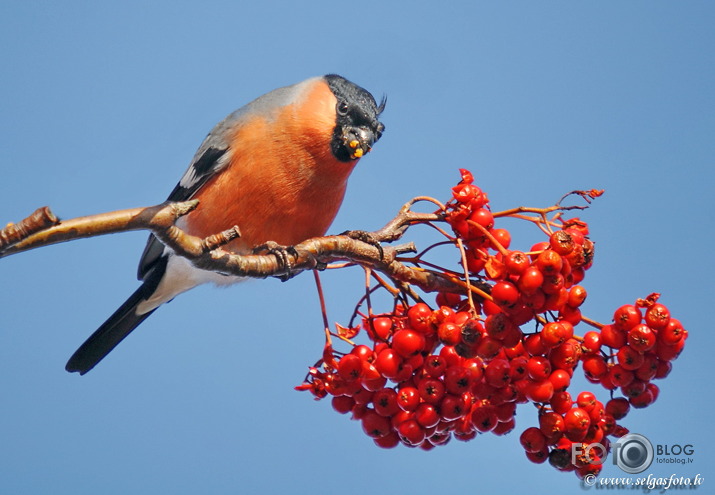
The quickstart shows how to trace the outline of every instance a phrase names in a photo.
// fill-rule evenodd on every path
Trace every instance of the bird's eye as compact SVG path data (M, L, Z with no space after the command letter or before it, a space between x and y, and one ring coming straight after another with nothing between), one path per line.
M348 112L348 108L349 110L348 104L344 101L342 101L338 103L337 108L337 112L341 115L346 115Z

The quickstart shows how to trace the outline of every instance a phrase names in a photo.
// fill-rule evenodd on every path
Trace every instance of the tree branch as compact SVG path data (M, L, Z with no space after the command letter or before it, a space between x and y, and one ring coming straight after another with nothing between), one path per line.
M376 246L344 235L328 236L309 239L294 246L296 255L287 252L290 264L288 271L278 257L272 254L238 255L220 247L241 235L237 226L204 239L189 235L175 225L176 220L199 206L197 200L178 203L165 203L150 207L129 209L60 221L46 207L16 225L10 225L0 231L0 258L48 245L107 234L138 230L150 230L163 243L201 269L252 278L265 278L273 276L292 276L302 271L341 261L347 261L369 267L386 275L395 281L416 285L426 292L440 291L460 292L464 289L442 273L408 265L396 259L401 254L417 251L412 243L395 246L383 246L382 254ZM380 242L393 242L400 239L411 225L443 220L443 213L418 213L410 210L415 201L425 198L416 198L403 206L395 217L379 230L371 233L372 238Z
M29 216L17 224L10 223L0 231L0 253L7 248L16 244L32 234L43 230L60 222L59 220L50 210L48 206L39 208Z

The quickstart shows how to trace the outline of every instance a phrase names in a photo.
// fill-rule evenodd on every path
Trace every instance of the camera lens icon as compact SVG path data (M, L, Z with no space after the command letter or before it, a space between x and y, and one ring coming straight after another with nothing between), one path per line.
M654 457L654 450L652 445L648 439L641 434L630 433L620 438L613 446L614 456L615 462L620 469L629 474L635 474L645 471L651 464Z

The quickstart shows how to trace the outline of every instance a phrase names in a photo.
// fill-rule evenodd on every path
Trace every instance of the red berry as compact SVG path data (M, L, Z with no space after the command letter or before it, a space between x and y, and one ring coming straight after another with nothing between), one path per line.
M534 402L548 402L552 397L554 393L554 387L551 381L547 379L531 383L527 388L526 393L527 397Z
M657 396L653 392L651 388L646 387L644 391L637 395L629 398L630 404L635 408L644 408L648 406L654 402ZM655 385L652 386L655 387Z
M626 397L631 398L638 396L646 390L646 383L638 379L634 379L626 386L621 388L621 390Z
M557 287L555 291L548 293L545 289L546 298L544 306L545 306L545 309L552 311L562 311L566 303L568 296L568 292L562 285L561 287ZM557 281L563 282L563 278L559 275L560 279ZM544 285L542 285L542 290L544 289Z
M659 303L655 303L646 310L645 317L645 323L651 328L657 331L664 329L668 324L670 320L670 312L667 307Z
M390 417L397 413L400 410L397 399L397 394L392 388L383 388L383 389L376 391L372 400L375 410L380 416Z
M375 368L386 378L393 379L398 376L401 370L403 360L397 352L391 348L384 348L377 356L374 363Z
M341 414L346 414L352 410L355 405L355 401L352 397L346 396L336 396L331 399L331 404L334 410Z
M615 398L608 401L606 405L606 413L611 415L614 419L618 420L624 418L630 410L630 405L627 399L620 397L622 398Z
M514 402L506 402L498 406L495 406L497 417L500 423L510 421L515 416L516 412L516 407L518 405Z
M508 249L511 243L511 236L508 230L499 228L495 229L492 229L491 234L496 240L504 249Z
M538 452L542 450L546 447L547 441L545 436L539 428L535 427L529 427L520 435L520 443L527 452Z
M359 386L356 391L350 395L357 404L367 404L371 402L374 395L374 392L365 389Z
M574 308L579 307L586 300L587 294L586 289L579 285L573 285L569 291L569 294L567 300L567 305Z
M626 332L615 327L615 325L606 325L601 328L601 340L602 344L612 348L617 349L625 345L626 343Z
M547 297L547 308L554 310L561 310L562 306L565 305L568 297L568 293L565 289L565 277L559 273L553 274L544 274L544 280L541 286L541 288L546 295L552 295L549 301Z
M640 311L636 306L627 304L620 307L615 311L613 319L614 319L614 326L620 330L627 331L641 322L642 316Z
M497 425L490 431L495 435L501 436L507 434L514 430L515 426L515 421L513 417L509 421L503 422L498 422Z
M573 403L570 393L565 391L560 392L556 392L551 399L550 403L554 412L561 414L565 414L572 407Z
M609 372L609 376L610 380L615 386L620 387L626 386L634 379L634 375L633 371L625 368L619 364L615 364L610 367Z
M538 333L527 336L524 340L524 347L528 354L532 356L542 355L547 352L547 348L542 341L541 333Z
M536 313L540 313L545 310L546 296L542 290L538 289L529 294L522 294L520 299L522 304L527 308L531 310L532 314Z
M659 360L655 354L651 353L645 353L644 356L644 361L642 365L635 371L635 376L639 379L643 381L648 382L654 378L657 372Z
M436 310L432 312L432 317L437 324L440 324L446 321L453 321L455 314L454 310L450 307L446 306L441 306Z
M587 377L592 380L598 380L608 372L608 368L604 359L601 355L595 354L593 355L589 355L583 358L583 368Z
M485 331L490 338L497 340L501 340L512 330L515 325L514 324L505 313L501 313L492 314L487 317L484 323Z
M548 440L550 444L558 440L563 433L565 428L564 420L562 415L556 412L545 412L539 416L539 428Z
M574 368L578 363L582 353L581 346L574 338L567 340L553 349L549 355L553 367L556 368L569 370Z
M363 360L355 354L347 354L342 357L338 363L338 375L346 381L350 382L358 379L362 376L363 370Z
M400 442L399 436L393 431L382 437L374 439L376 445L382 448L393 448L397 446Z
M393 324L392 319L388 317L374 317L371 323L371 326L375 336L379 339L384 341L388 339L390 335Z
M684 338L685 332L679 320L671 318L667 324L658 334L658 339L667 345L672 346L677 344Z
M444 345L449 346L453 346L458 344L461 340L461 328L454 323L448 321L439 325L438 329L437 334L440 340Z
M474 180L473 174L467 169L460 168L459 170L461 178L460 184L472 184ZM477 196L483 193L476 191L470 196ZM473 186L477 189L479 187Z
M398 426L397 432L404 443L414 446L421 444L425 440L426 436L424 428L414 419L406 420Z
M397 403L400 408L404 411L415 411L420 403L420 398L418 390L414 387L409 386L405 386L397 390Z
M510 365L508 361L504 359L493 359L486 367L484 371L484 377L486 382L490 385L496 388L500 388L506 385L510 380Z
M427 378L420 381L418 385L418 390L420 398L427 403L438 404L441 400L445 393L445 386L441 379L433 378Z
M654 378L658 379L662 379L668 376L672 369L672 363L668 361L664 361L658 360L658 366L656 372L656 374Z
M445 420L450 421L455 420L463 416L470 410L465 403L464 399L460 396L450 394L446 394L441 401L439 407L441 417Z
M524 272L530 264L530 260L526 254L520 251L510 251L503 261L506 269L509 274L516 275L520 275L524 273Z
M651 328L644 324L639 324L628 330L627 340L629 345L639 352L644 352L653 348L656 343L656 335Z
M547 461L549 457L549 452L546 447L540 451L534 452L525 452L527 457L530 461L534 463L539 464L543 463Z
M596 406L598 402L595 395L591 392L587 391L582 391L577 397L577 406L589 412Z
M571 375L566 371L562 369L556 369L549 375L548 379L552 384L556 392L558 392L566 390L570 384L571 380Z
M432 311L426 303L418 303L409 308L407 314L409 322L409 326L415 330L422 333L430 333L432 329L431 321Z
M592 353L596 353L600 352L601 348L601 334L596 331L587 331L583 336L583 340L582 345L587 351Z
M472 213L469 217L469 220L477 223L483 227L487 229L491 229L494 224L494 219L492 213L488 210L483 208L479 208Z
M534 263L537 268L545 275L555 275L560 273L563 265L563 261L560 255L555 251L551 249L547 249L538 255Z
M424 365L424 369L427 374L432 377L437 378L443 374L447 367L446 360L438 355L430 355L425 358Z
M393 336L392 343L392 348L403 357L407 358L417 354L423 350L425 343L425 338L422 334L410 329L397 330Z
M462 366L450 366L445 370L444 377L444 383L447 390L450 394L460 395L465 392L469 391L473 383L472 374L470 370Z
M575 248L575 244L574 240L572 236L568 231L561 230L553 233L549 239L550 248L560 255L567 255L571 253Z
M447 367L454 365L461 365L464 359L456 353L454 347L450 346L443 346L439 353L439 356L444 359Z
M564 418L564 425L566 434L569 439L573 441L579 441L583 439L588 431L591 422L589 414L583 408L575 407L565 413Z
M661 342L658 343L655 350L657 355L660 360L665 361L671 361L677 358L681 352L684 346L687 335L687 330L683 330L682 337L676 344L672 345L667 345Z
M376 370L371 364L367 364L363 371L363 378L361 382L362 387L370 391L376 391L384 387L386 383L387 379ZM367 374L365 370L366 367L372 370L377 376L373 378L368 379Z
M528 376L535 381L539 381L547 379L551 373L551 364L549 360L542 356L533 356L527 361L526 369Z
M518 281L517 284L521 292L528 294L532 293L541 287L544 281L544 277L541 271L535 266L530 266L525 269Z
M520 293L516 286L512 283L508 281L498 281L492 288L491 295L495 303L504 307L513 306L519 298Z
M624 369L633 371L640 367L643 363L643 355L634 348L628 345L623 347L618 351L617 356L618 364L620 364Z
M573 328L571 325L570 329L560 322L549 322L541 329L541 340L544 345L550 348L557 346L566 340L572 337L573 333Z
M471 422L478 431L485 433L494 429L498 422L496 411L494 407L490 405L481 405L473 408L471 415Z
M422 427L427 428L431 428L437 425L441 418L434 405L426 403L420 403L416 410L415 409L414 418Z
M368 410L362 418L362 425L363 429L367 435L373 438L379 438L388 434L391 430L389 420L372 410Z

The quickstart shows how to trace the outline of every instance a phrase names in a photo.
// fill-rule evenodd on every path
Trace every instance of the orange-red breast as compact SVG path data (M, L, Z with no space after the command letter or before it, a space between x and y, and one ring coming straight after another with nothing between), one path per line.
M377 119L384 108L385 100L378 104L369 92L340 76L328 74L269 92L234 112L214 127L196 153L189 167L169 197L169 201L200 200L198 208L176 223L191 235L206 237L237 225L242 236L225 247L238 254L249 253L255 247L270 241L289 246L326 232L342 203L349 175L358 161L382 135L385 126ZM198 269L150 236L139 265L138 275L144 284L72 355L65 368L83 374L91 369L159 306L185 291L205 282L228 284L236 282L241 278Z

